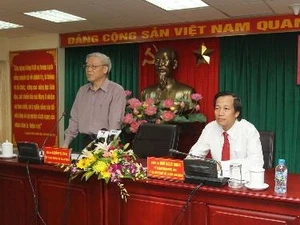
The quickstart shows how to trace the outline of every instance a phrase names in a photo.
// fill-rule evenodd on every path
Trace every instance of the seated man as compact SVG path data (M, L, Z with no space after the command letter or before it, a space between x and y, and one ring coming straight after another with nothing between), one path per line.
M148 87L143 90L141 94L141 98L144 102L145 99L151 98L155 100L155 102L159 102L166 99L174 99L172 100L178 99L191 101L191 96L194 92L193 88L187 85L177 82L174 77L174 71L178 65L178 55L176 51L170 48L163 48L158 51L155 56L155 62L154 62L156 74L157 75L158 83L152 86Z
M203 130L198 140L191 149L189 153L190 155L198 157L205 157L210 152L213 159L221 162L224 176L229 176L229 165L234 162L242 164L243 178L247 180L248 176L248 171L250 167L258 167L262 168L264 163L263 158L262 146L260 140L260 135L254 125L242 118L242 105L239 97L233 93L227 92L218 92L214 98L214 106L215 120L207 124Z

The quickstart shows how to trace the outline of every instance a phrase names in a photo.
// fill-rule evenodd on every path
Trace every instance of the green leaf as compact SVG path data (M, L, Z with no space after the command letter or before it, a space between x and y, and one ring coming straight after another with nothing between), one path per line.
M176 122L181 123L189 122L189 121L186 116L180 115L176 115L178 116L175 116L173 120L172 121L172 122Z
M85 178L86 182L95 172L93 171L90 171L86 172L83 174L82 179Z
M206 118L203 114L199 113L193 113L195 114L191 114L187 115L189 121L192 122L206 122Z
M70 169L70 167L66 167L63 171L64 172L68 172Z
M72 180L76 178L79 174L80 173L77 173L73 175L69 178Z
M123 148L125 150L129 147L130 143L126 143Z

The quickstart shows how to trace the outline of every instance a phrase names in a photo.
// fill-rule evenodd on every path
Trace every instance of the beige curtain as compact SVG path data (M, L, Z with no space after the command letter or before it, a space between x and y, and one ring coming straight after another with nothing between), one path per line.
M4 142L6 140L13 141L12 138L12 133L11 118L12 120L11 113L11 94L10 79L8 62L6 61L0 61L0 143Z

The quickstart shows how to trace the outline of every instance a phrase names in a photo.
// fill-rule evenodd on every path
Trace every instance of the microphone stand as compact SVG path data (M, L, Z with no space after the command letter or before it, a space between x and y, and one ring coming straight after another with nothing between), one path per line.
M57 127L62 118L66 115L66 113L64 110L62 114L60 117L57 122L56 122L54 126L50 131L46 137L42 145L41 150L43 151L44 148L46 143L50 137L51 135Z

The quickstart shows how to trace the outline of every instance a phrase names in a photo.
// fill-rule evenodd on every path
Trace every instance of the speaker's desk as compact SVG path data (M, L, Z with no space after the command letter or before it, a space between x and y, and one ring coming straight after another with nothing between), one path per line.
M227 186L220 188L202 186L193 196L185 211L182 209L196 185L152 179L136 182L126 181L125 186L130 195L127 203L121 200L118 187L114 184L107 185L103 182L92 178L87 182L77 179L69 185L67 174L62 172L58 167L43 165L29 165L29 173L38 205L34 200L27 170L26 164L18 163L16 159L4 160L0 158L0 224L7 225L14 225L43 224L38 217L34 209L37 204L38 211L47 225L169 225L183 224L188 225L234 225L246 224L261 225L300 225L300 175L289 174L288 181L288 193L284 196L278 196L274 194L274 175L272 170L266 172L266 182L271 186L265 191L252 191L245 188L238 190L230 190Z

